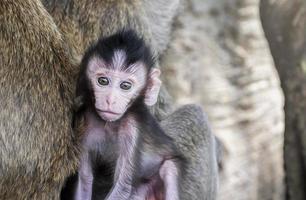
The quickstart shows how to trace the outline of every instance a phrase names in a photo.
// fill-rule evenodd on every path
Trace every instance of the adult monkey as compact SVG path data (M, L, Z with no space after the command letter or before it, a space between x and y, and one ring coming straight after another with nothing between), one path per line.
M78 71L69 55L81 55L86 47L101 34L105 36L111 34L124 27L129 26L145 36L157 53L161 54L167 45L170 31L170 26L179 1L145 0L103 0L98 1L80 0L74 0L43 1L43 5L39 0L3 0L0 5L0 45L3 50L0 55L0 182L0 199L59 199L60 190L66 177L76 169L78 140L71 132L70 123L72 100L75 82L75 75ZM168 116L161 124L166 133L172 136L184 155L190 160L182 185L184 189L181 199L215 199L216 193L217 178L215 142L207 124L207 120L198 106L185 106ZM160 117L166 117L163 113L169 109L169 101L165 98L166 94L162 93L160 102L156 110Z
M0 2L0 44L1 48L0 59L0 199L16 200L27 199L39 200L46 199L58 199L61 186L66 177L77 167L77 154L78 140L74 136L70 127L71 121L71 106L73 101L74 81L77 70L70 59L68 53L69 49L65 47L63 39L51 17L44 8L39 0L5 0Z

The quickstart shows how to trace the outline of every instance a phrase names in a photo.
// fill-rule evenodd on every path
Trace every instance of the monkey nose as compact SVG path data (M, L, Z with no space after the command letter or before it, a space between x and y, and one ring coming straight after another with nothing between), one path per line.
M109 99L106 100L107 105L111 105L115 104L115 101L113 101Z

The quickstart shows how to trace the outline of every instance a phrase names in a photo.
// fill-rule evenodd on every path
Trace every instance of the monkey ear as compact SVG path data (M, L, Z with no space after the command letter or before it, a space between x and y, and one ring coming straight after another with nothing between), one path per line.
M152 69L149 75L149 78L146 92L145 93L145 104L149 106L150 106L154 105L157 101L158 96L159 92L162 82L159 78L161 72L159 69L155 68L153 69Z

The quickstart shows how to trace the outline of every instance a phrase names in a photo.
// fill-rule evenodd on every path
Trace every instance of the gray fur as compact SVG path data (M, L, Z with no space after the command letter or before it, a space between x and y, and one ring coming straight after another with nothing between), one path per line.
M187 159L188 159L187 168L182 184L183 192L181 195L181 200L212 200L216 199L218 186L218 171L216 151L216 140L210 129L207 117L200 107L196 105L187 105L181 107L167 118L161 122L162 126L166 133L173 137L180 150Z

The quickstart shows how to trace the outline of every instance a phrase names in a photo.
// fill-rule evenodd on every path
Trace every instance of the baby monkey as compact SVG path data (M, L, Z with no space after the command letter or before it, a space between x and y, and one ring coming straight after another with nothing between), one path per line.
M76 125L83 135L82 152L78 173L76 177L68 181L66 187L62 193L62 199L87 200L93 199L122 200L179 200L180 188L179 182L183 168L183 158L175 146L171 138L165 134L156 120L149 111L147 107L156 103L161 83L159 79L160 71L153 67L155 63L150 49L140 37L132 30L119 32L109 37L101 39L86 52L81 64L81 69L77 86L77 96L83 102L76 114ZM69 187L74 189L70 193L66 191ZM79 124L83 124L80 129Z

